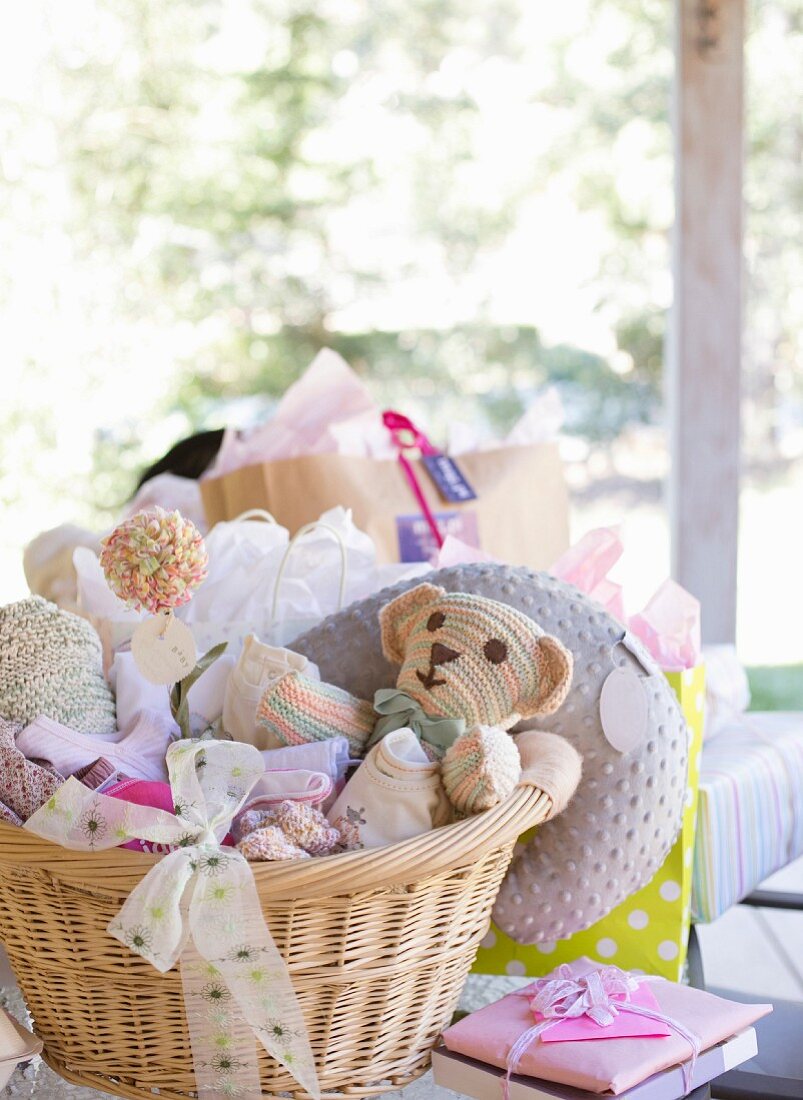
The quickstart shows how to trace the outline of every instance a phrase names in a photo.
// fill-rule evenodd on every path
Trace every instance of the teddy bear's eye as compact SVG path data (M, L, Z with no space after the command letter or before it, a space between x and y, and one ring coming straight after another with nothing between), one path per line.
M427 626L427 631L434 632L444 625L445 619L445 614L442 612L435 612L428 617Z
M484 655L492 664L498 664L504 661L507 656L507 646L503 641L494 638L487 641L484 646Z

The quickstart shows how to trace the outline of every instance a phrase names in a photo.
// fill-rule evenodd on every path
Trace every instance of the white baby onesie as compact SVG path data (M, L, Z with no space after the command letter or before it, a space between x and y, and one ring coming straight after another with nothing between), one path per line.
M452 811L441 782L440 764L429 760L414 732L406 727L390 733L374 746L335 802L328 814L329 819L341 832L347 845L353 849L382 846L405 840L449 823L452 819Z
M298 671L308 678L319 680L318 668L306 658L285 648L271 646L261 642L253 633L245 638L241 653L228 679L226 687L223 710L223 728L234 740L264 747L264 731L257 731L256 710L266 688L289 672Z
M172 722L170 707L169 686L152 684L139 671L131 651L116 653L110 672L110 681L115 694L118 730L126 735L135 727L142 711L160 711ZM225 652L212 663L189 690L190 723L193 736L200 736L209 730L222 714L227 683L236 661Z

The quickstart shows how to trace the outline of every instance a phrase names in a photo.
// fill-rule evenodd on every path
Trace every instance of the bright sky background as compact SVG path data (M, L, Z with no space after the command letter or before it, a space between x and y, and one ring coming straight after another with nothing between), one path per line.
M0 472L0 485L15 499L0 528L0 600L23 594L20 547L42 528L69 521L87 522L76 502L76 489L91 471L93 432L125 420L141 425L145 453L156 457L186 430L181 418L152 419L148 412L169 386L176 359L207 336L189 324L164 325L156 318L132 326L115 315L115 275L100 263L77 263L74 246L63 226L70 212L71 197L48 120L56 93L44 62L50 35L74 44L78 62L86 34L97 44L116 29L98 25L94 0L31 0L0 8L0 99L20 104L30 117L23 150L0 143L0 161L7 179L18 180L25 162L37 165L31 185L14 191L12 215L0 230L3 267L14 275L6 297L0 297L1 373L6 399L11 392L20 423L16 447ZM546 343L568 342L609 357L614 348L610 318L595 306L594 279L606 232L601 216L579 213L557 186L525 202L517 229L504 246L483 255L456 288L435 259L420 273L368 298L345 303L332 320L342 330L449 326L470 317L491 286L489 314L497 323L534 322ZM795 477L766 492L743 492L739 644L745 661L760 662L803 660L803 587L794 582L799 561L799 538L778 538L800 511L802 484ZM492 191L500 177L512 183L554 138L555 118L519 92L520 71L496 57L477 67L458 53L430 79L443 87L468 87L481 109L481 155L466 167L462 184L468 193ZM623 522L628 545L626 575L634 608L644 601L668 570L667 529L662 508L646 502L623 512L620 501L605 501L575 511L574 532L578 536L594 524ZM357 83L340 122L320 140L372 152L379 172L392 181L397 167L419 137L401 117L393 133L377 108L382 75ZM333 216L334 243L358 267L388 249L403 257L410 245L402 220L388 220L386 202L405 203L405 195L392 189L380 196L370 195ZM648 201L666 219L671 198L659 166L647 154L650 133L636 117L619 134L609 154L635 204ZM208 64L222 71L259 60L262 49L244 1L227 0L224 29L208 46ZM587 0L571 0L549 9L550 32L578 35L567 64L595 77L604 96L610 76L595 45L583 36ZM672 291L664 254L655 256L652 299L667 305ZM544 28L545 8L524 4L526 34L537 44ZM225 107L214 103L199 124L212 131L226 126ZM36 422L45 425L54 447L37 455L31 477L31 450L37 448ZM600 23L598 33L616 42L622 33L615 10ZM144 258L159 236L160 226L145 227L137 244ZM647 447L659 468L667 462L661 437L651 433ZM346 50L332 58L335 71L347 77L355 59ZM315 260L300 253L293 261L298 276ZM34 373L27 365L31 358L47 367ZM336 0L346 19L350 4Z

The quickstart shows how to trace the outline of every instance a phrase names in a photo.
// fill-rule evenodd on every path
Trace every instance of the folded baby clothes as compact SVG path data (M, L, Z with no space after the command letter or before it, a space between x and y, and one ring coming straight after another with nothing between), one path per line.
M314 680L319 680L318 668L306 658L288 649L267 645L252 634L246 637L243 648L227 682L223 710L223 729L236 741L254 744L260 748L267 748L264 731L258 728L256 718L257 708L266 689L290 671L297 671Z
M388 734L370 750L364 761L346 785L328 815L330 820L341 832L345 846L351 849L381 846L405 840L446 824L452 820L452 810L441 783L440 764L429 760L416 735L411 729L404 727Z
M253 787L245 808L249 809L258 806L262 808L275 805L286 800L319 806L333 795L334 786L331 778L323 772L316 772L305 769L275 769L266 771Z
M158 782L130 778L112 785L103 787L102 793L111 797L140 806L150 807L181 816L181 807L175 803L170 783L158 781ZM142 839L134 839L120 845L120 847L152 854L163 854L173 850L176 846ZM229 832L220 843L230 846L235 842L233 836Z
M157 712L145 710L141 712L132 730L121 740L114 742L103 739L103 756L118 770L131 777L159 781L167 779L165 754L174 736L174 725L169 717ZM17 746L28 760L36 759L49 761L62 775L71 775L96 761L98 756L99 739L77 731L45 716L40 716L17 735Z
M131 778L120 773L115 765L104 756L99 758L75 772L73 777L78 780L85 786L92 790L97 790L105 784L110 786L110 781L122 782Z
M267 774L286 769L294 770L299 769L327 775L332 783L331 791L322 802L322 811L327 812L334 800L343 788L347 771L351 762L348 740L344 737L334 737L328 740L312 742L262 751Z
M102 673L102 649L100 639L92 626L83 618L62 610L37 595L0 608L0 715L10 721L28 723L42 713L83 733L106 733L116 729L114 697Z
M21 827L24 823L21 818L6 806L0 802L0 819L6 823Z
M239 850L249 859L269 860L301 858L331 854L339 849L341 842L341 835L338 829L332 826L318 809L310 804L284 800L269 808L251 808L239 815L234 824L233 832Z
M0 800L5 808L24 822L47 802L64 781L63 776L28 760L15 743L15 738L20 730L20 726L0 719ZM5 820L14 820L6 815Z

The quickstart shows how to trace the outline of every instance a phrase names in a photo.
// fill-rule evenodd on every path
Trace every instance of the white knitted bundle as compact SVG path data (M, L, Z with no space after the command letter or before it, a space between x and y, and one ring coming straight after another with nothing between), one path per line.
M113 733L116 728L115 704L112 692L102 673L102 649L99 637L89 622L79 616L66 612L39 596L32 596L0 608L0 716L8 720L27 723L43 714L82 733Z

